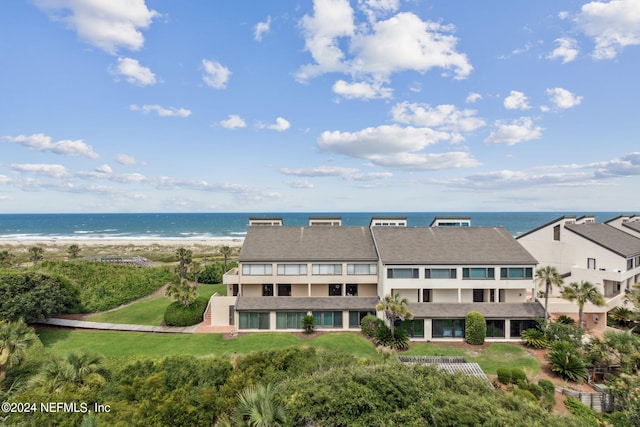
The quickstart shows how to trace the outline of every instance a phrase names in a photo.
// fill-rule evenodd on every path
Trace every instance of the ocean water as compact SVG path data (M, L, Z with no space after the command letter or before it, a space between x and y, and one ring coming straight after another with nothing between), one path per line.
M436 216L470 216L472 226L501 226L506 228L512 235L516 236L536 228L564 215L595 215L596 222L604 222L623 213L613 212L584 213L580 212L414 212L405 213L398 212L298 213L271 213L157 213L61 214L0 214L0 240L18 240L69 239L121 239L125 240L164 239L227 239L231 240L244 238L250 217L282 217L285 225L300 226L307 225L309 216L340 216L344 226L368 226L372 216L407 216L408 226L429 226Z

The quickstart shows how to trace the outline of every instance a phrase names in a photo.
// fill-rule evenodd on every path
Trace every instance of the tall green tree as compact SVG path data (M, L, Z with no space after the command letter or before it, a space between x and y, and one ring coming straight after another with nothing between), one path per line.
M251 385L244 389L240 394L238 398L239 402L238 407L238 424L252 427L275 427L282 426L285 421L285 413L283 404L278 399L278 390L269 384L265 385L260 384L256 386Z
M0 380L4 380L7 367L17 366L22 360L28 348L37 338L32 328L27 325L22 319L14 322L0 321Z
M224 245L219 249L219 253L223 258L223 263L224 269L223 274L227 272L228 271L227 267L229 258L233 255L233 250L230 246L226 245Z
M603 296L595 286L589 282L586 281L582 281L578 284L577 282L572 282L562 290L562 298L572 301L576 301L579 309L578 318L579 326L582 328L584 305L588 302L598 306L604 306L606 303Z
M181 247L176 250L176 257L178 261L178 275L181 280L185 280L188 270L189 264L191 264L193 255L191 250Z
M376 306L376 311L384 311L387 317L390 321L391 336L395 336L395 321L398 320L412 319L413 315L407 306L409 301L405 298L401 298L399 293L392 294L394 295L388 294Z
M193 277L193 279L196 285L198 285L198 281L200 274L204 271L204 267L201 263L193 261L189 267L189 271Z
M544 317L545 321L549 319L548 306L548 302L549 294L552 292L553 286L561 286L563 283L563 278L558 272L555 267L549 266L545 266L547 267L542 267L536 270L535 276L535 280L539 287L544 285L545 289Z
M44 250L42 247L38 246L34 246L30 248L29 247L28 253L29 251L29 257L31 261L32 261L34 265L38 265L36 264L43 259Z
M186 307L189 307L196 300L198 295L197 288L191 285L185 280L175 280L169 284L165 292L165 295L170 297Z

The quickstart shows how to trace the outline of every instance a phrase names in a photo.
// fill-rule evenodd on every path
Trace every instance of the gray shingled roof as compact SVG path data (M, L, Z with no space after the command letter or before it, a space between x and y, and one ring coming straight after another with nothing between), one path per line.
M640 238L635 237L630 234L616 228L607 224L597 223L588 223L586 224L566 224L565 228L605 248L623 257L632 257L640 254Z
M505 229L501 227L417 227L373 227L373 231L382 262L386 264L410 264L457 265L464 264L468 265L481 264L487 265L524 264L537 264L536 259Z
M236 311L305 311L309 310L324 311L334 310L337 311L349 310L366 311L375 311L375 307L379 300L378 297L279 297L275 296L271 297L245 297L239 296L235 308Z
M473 311L480 312L486 318L532 318L544 316L544 307L540 304L536 302L534 303L410 303L407 305L409 309L413 314L415 318L464 318L466 314Z
M373 262L377 261L377 256L369 228L364 226L358 227L348 227L338 226L328 227L320 226L298 227L283 226L281 227L249 227L239 257L240 262L317 261L368 261Z
M626 222L622 223L622 225L631 229L639 233L640 233L640 221L628 221L630 222Z

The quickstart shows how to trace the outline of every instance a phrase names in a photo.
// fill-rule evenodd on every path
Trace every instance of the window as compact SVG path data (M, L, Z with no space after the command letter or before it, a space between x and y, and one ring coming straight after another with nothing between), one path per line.
M387 271L387 278L404 279L415 279L419 278L419 269L415 268L388 268Z
M234 296L238 296L239 290L239 285L237 284L233 284L232 287L232 295Z
M432 289L423 289L422 292L422 302L432 302Z
M434 319L432 322L432 336L435 338L452 338L450 337L459 338L464 338L464 327L465 319Z
M278 284L278 296L291 296L291 285L289 284Z
M342 328L342 311L333 311L315 312L314 310L313 315L316 320L316 325L321 328Z
M347 275L377 275L377 264L347 264Z
M278 275L307 275L307 264L278 264L277 269Z
M455 268L451 269L425 269L425 279L456 279L457 274Z
M346 287L346 296L358 296L358 285L356 284L347 284Z
M329 286L328 295L331 296L342 296L342 285L340 284L330 284Z
M240 312L239 315L240 329L270 329L269 320L269 312Z
M485 290L483 289L473 289L473 302L484 302L484 296Z
M276 315L276 329L302 329L302 318L308 313L304 312L277 312Z
M312 264L312 275L342 275L342 264Z
M424 319L413 319L411 320L406 320L399 322L397 322L396 327L403 330L407 333L409 337L414 338L424 338Z
M632 258L627 260L627 270L629 270L633 269L633 260Z
M486 337L493 338L505 338L505 320L486 320L486 327L487 325L486 333Z
M523 268L519 267L517 268L500 268L501 275L501 279L533 279L533 268Z
M530 329L536 327L536 322L533 320L510 320L510 338L516 338L520 337L523 330Z
M555 241L559 241L560 239L560 225L556 225L553 229L553 240Z
M243 264L242 269L242 275L272 275L272 264Z
M593 258L588 258L587 261L587 268L590 269L596 269L596 260Z
M353 329L358 328L360 328L360 323L363 318L368 315L375 315L375 313L371 311L372 312L366 311L349 311L349 328Z
M486 268L482 267L478 268L476 267L474 268L463 268L463 279L494 279L495 275L495 268Z
M262 296L273 296L273 284L263 284L262 287Z

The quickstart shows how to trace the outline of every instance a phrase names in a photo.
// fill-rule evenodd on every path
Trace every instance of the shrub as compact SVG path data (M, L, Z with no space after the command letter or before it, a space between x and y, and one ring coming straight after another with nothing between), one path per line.
M539 379L538 384L541 388L543 390L543 394L546 395L554 396L555 394L555 386L550 380L544 379Z
M384 325L383 321L377 317L373 315L367 315L360 321L361 330L364 335L370 338L376 337L376 333L379 328Z
M484 317L481 313L477 312L470 312L466 314L465 325L465 338L467 342L472 345L480 345L484 344L485 339L486 335L486 321Z
M511 370L507 368L498 368L496 371L498 381L502 384L510 384L511 382Z
M304 333L306 334L310 334L314 332L314 328L316 324L316 319L314 316L310 315L305 315L302 319L302 324L304 328Z
M537 403L537 398L528 390L523 389L519 388L517 388L513 390L513 395L521 397Z
M568 316L563 314L558 317L556 321L557 322L561 324L568 325L575 325L576 323L576 321L572 318Z
M178 302L174 302L165 309L164 319L166 326L189 326L201 323L203 319L203 315L208 303L208 299L204 297L198 297L190 306L186 307L182 304Z
M579 354L574 350L568 350L570 351L559 349L561 350L550 350L547 356L551 366L551 369L562 377L571 381L580 382L586 377L587 371L583 362Z
M548 345L548 341L545 336L543 332L536 328L527 329L521 332L521 337L522 341L526 346L539 349L546 348Z
M528 383L527 385L527 389L538 399L540 399L544 394L544 390L538 384L534 383Z
M392 335L390 328L383 324L376 331L375 339L378 344L384 346L389 347L396 350L406 350L409 346L409 340L407 332L401 329L395 329L395 335Z
M600 415L594 410L581 402L577 399L571 396L568 396L565 401L565 406L574 416L578 418L582 421L587 423L587 425L596 427L603 424Z
M525 373L523 369L519 368L512 368L511 371L511 382L515 384L516 384L520 381L524 382L525 383L527 382L527 378Z

